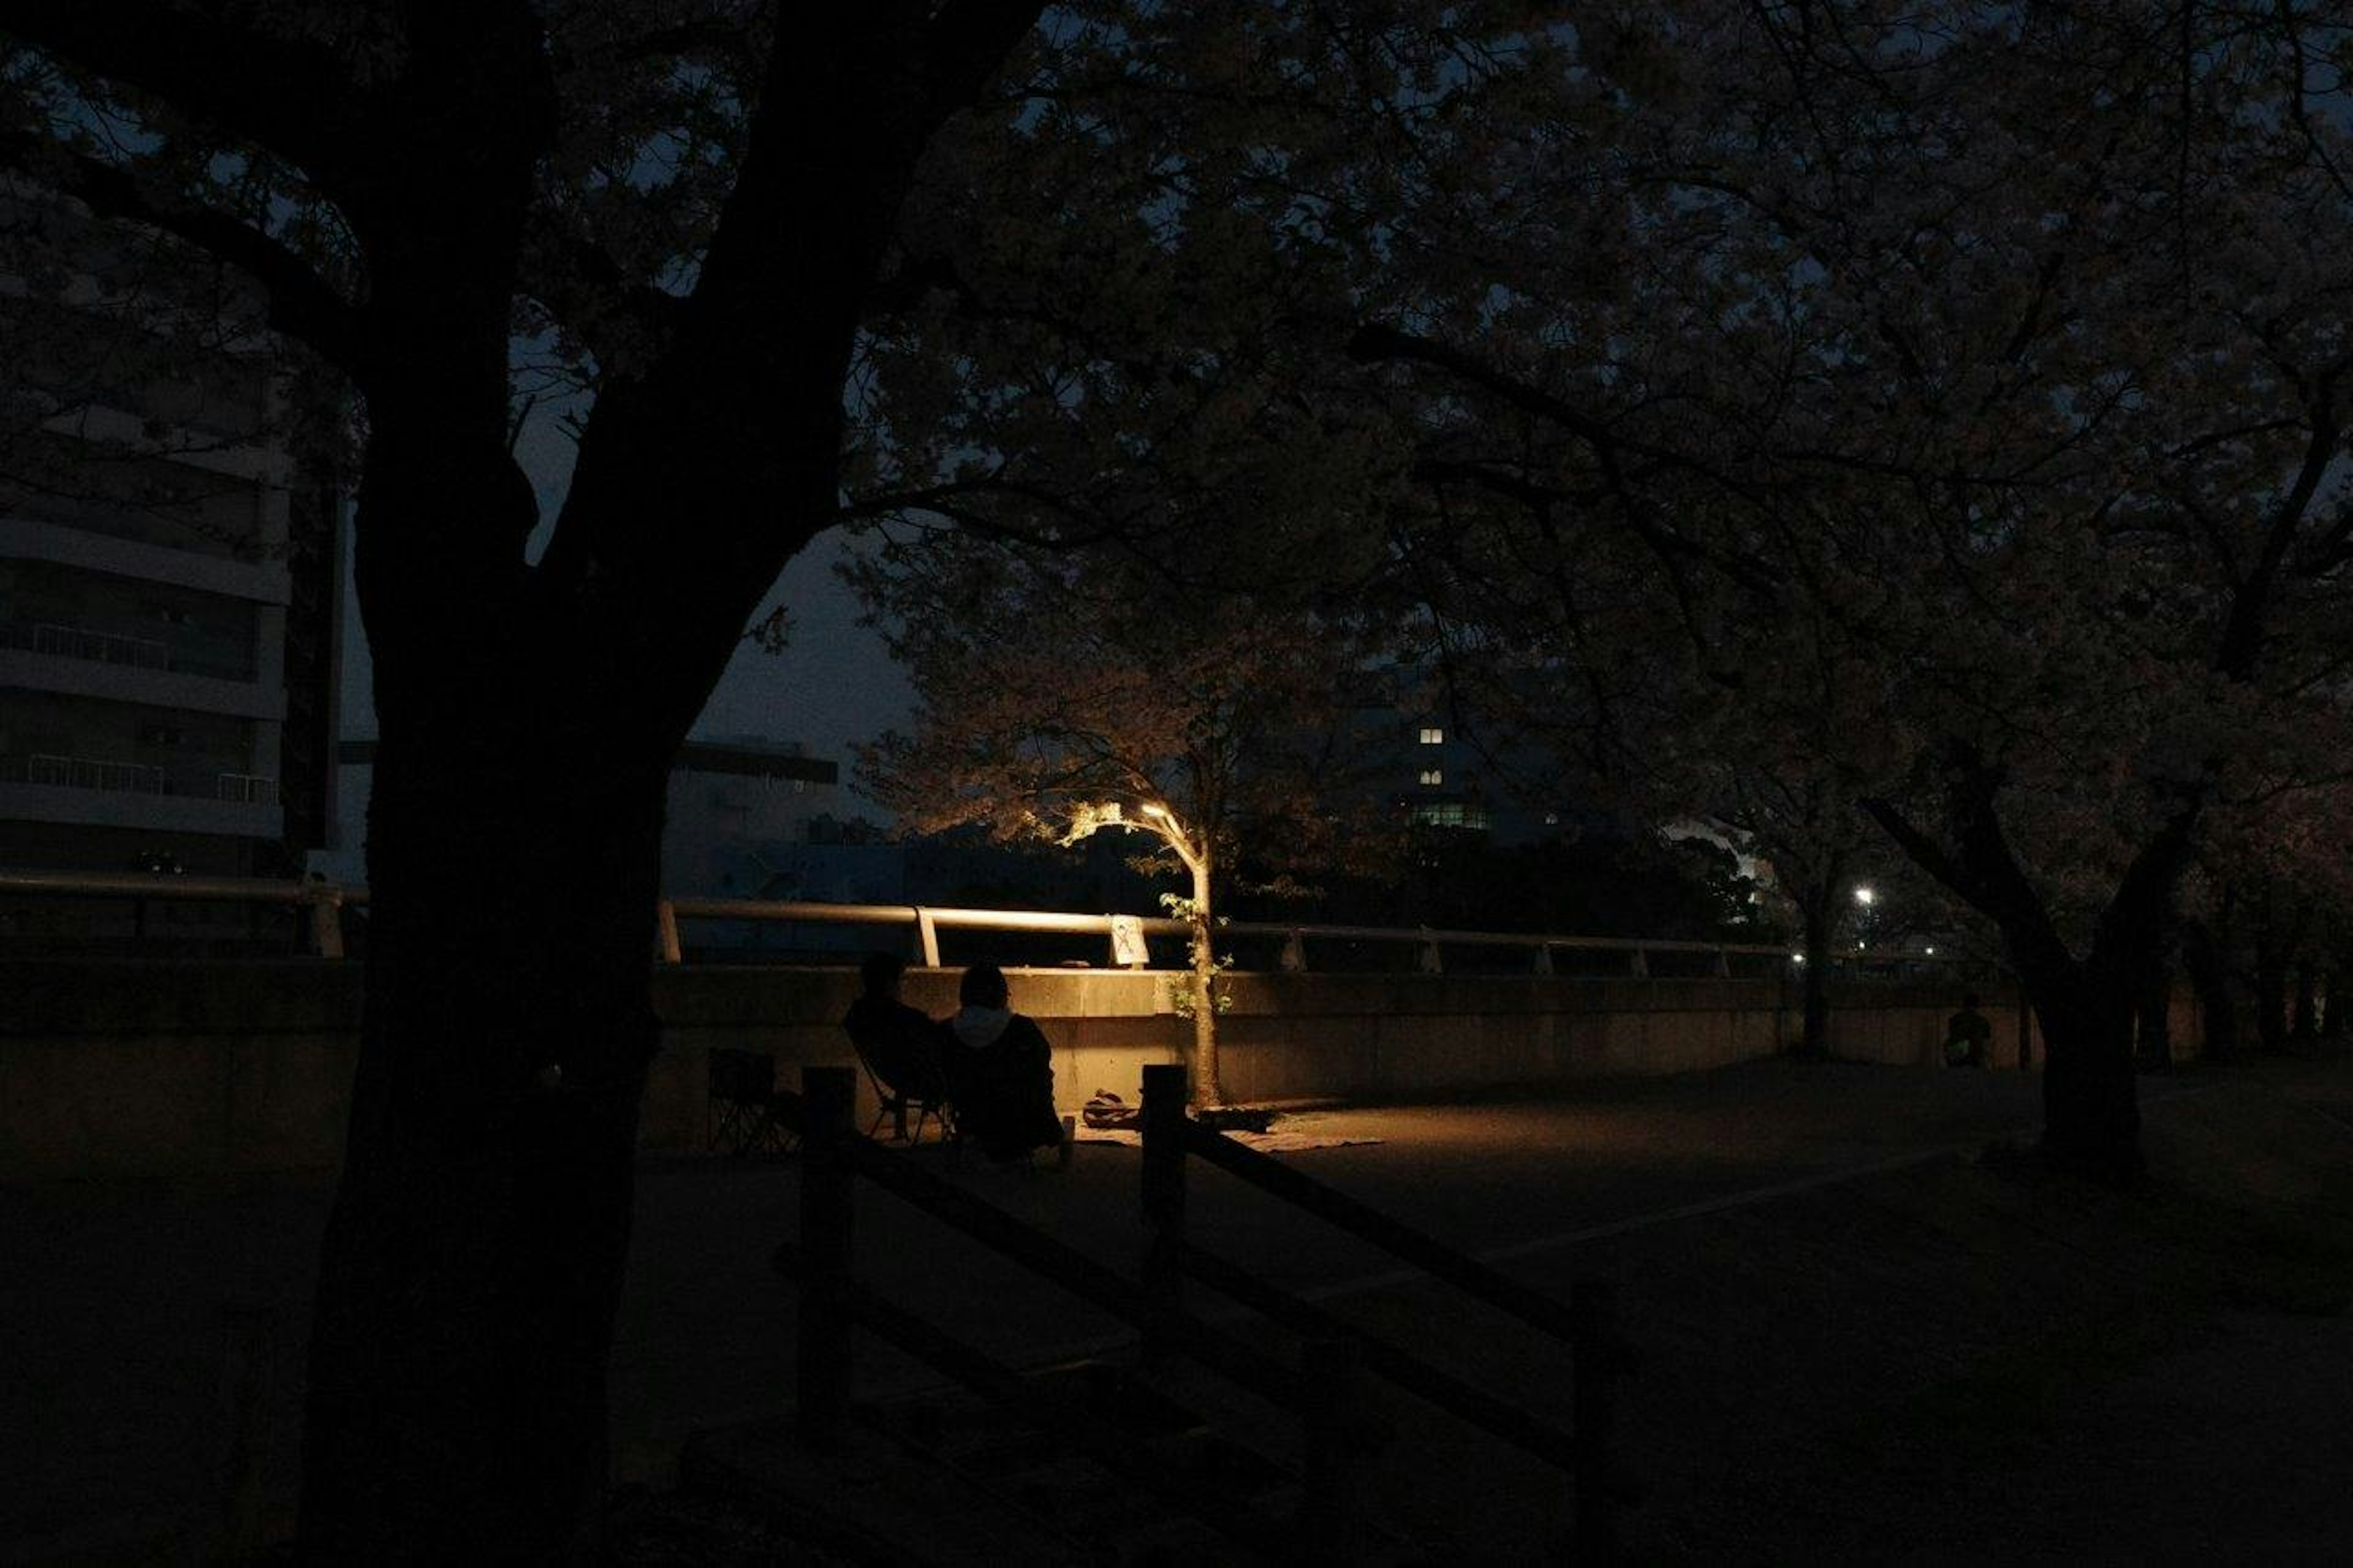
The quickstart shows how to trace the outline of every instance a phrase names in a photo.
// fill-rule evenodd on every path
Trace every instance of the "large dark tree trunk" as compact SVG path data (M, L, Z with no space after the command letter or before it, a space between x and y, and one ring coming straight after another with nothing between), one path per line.
M663 760L543 749L541 726L520 721L507 736L448 751L445 735L385 727L371 816L372 916L362 1055L346 1165L322 1257L306 1437L303 1547L310 1561L558 1561L585 1555L594 1543L606 1471L605 1368L628 1239L638 1106L658 1030L649 1003L649 943L659 857Z
M1862 806L1919 865L1998 924L2042 1027L2045 1049L2043 1157L2054 1167L2128 1182L2143 1173L2134 1045L2137 1003L2149 975L2160 971L2176 883L2186 862L2203 802L2190 795L2148 837L2126 869L2095 926L2088 957L2071 952L2043 900L2011 852L1996 807L2003 773L1964 746L1954 746L1946 759L1949 771L1945 807L1951 830L1951 846L1924 831L1887 800L1867 799Z
M2134 1060L2144 1070L2165 1071L2173 1066L2173 1045L2170 1029L2174 972L2162 954L2153 955L2147 969L2135 984L2135 1030Z
M311 1346L301 1543L308 1562L571 1561L594 1551L606 1471L605 1366L627 1252L638 1108L658 1032L649 994L667 767L687 721L585 630L589 617L524 567L519 556L536 509L501 448L503 395L472 418L443 377L386 372L371 390L372 444L359 497L357 582L374 656L379 739L368 826L370 930L360 1058L344 1166L322 1253ZM503 388L495 359L481 379Z
M2295 993L2292 1036L2300 1042L2311 1042L2319 1034L2319 972L2316 963L2308 957L2298 961L2295 966Z
M2229 969L2220 941L2212 930L2201 921L2187 921L2183 926L2182 965L2199 1000L2202 1055L2211 1058L2227 1058L2238 1049L2239 1016Z
M2274 1051L2284 1048L2287 1030L2287 967L2284 954L2265 934L2258 933L2254 968L2254 1002L2257 1038L2263 1049Z
M2117 976L2085 964L2070 963L2049 970L2038 965L2026 980L2044 1040L2042 1153L2054 1167L2112 1178L2136 1178L2143 1169L2139 1141L2140 1119L2133 1053L2136 1008L2133 988Z
M1797 1054L1809 1058L1827 1058L1831 1052L1830 1029L1830 973L1832 958L1833 906L1829 896L1809 898L1802 911L1801 984L1802 1024Z

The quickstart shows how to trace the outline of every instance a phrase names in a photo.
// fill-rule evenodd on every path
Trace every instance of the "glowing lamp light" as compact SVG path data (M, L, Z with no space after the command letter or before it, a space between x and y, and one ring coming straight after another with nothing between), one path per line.
M1934 945L1926 945L1924 951L1926 956L1932 956L1936 953L1936 949Z
M1859 886L1854 889L1853 898L1858 904L1868 907L1873 904L1876 899L1875 890L1868 886Z
M1806 962L1805 955L1801 952L1790 954L1790 962L1794 964L1801 965Z

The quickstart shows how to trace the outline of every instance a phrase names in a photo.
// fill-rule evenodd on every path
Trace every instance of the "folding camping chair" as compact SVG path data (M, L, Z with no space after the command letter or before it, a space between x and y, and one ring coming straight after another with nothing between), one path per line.
M776 1091L775 1058L767 1054L715 1047L709 1051L706 1125L708 1146L739 1155L754 1152L789 1154L797 1145L798 1136L794 1123L798 1097Z
M894 1085L878 1070L867 1042L851 1034L851 1042L860 1066L875 1095L879 1110L866 1134L871 1139L887 1118L893 1123L893 1141L919 1144L926 1121L937 1120L943 1142L954 1142L957 1135L944 1079L936 1053L925 1048L918 1058L910 1082ZM916 1116L911 1136L908 1119L911 1109Z

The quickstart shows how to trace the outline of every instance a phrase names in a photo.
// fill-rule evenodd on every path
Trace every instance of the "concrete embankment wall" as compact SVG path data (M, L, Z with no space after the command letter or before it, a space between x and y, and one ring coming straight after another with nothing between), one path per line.
M356 1047L361 982L358 965L309 961L257 963L26 961L0 963L0 1181L131 1175L217 1175L322 1167L338 1160ZM1791 1042L1799 1026L1796 991L1776 980L1309 974L1236 974L1222 1031L1225 1089L1234 1100L1402 1100L1605 1075L1682 1072L1768 1056ZM773 1054L783 1087L796 1083L799 1066L853 1061L838 1023L858 985L849 970L681 967L657 972L654 1000L669 1028L646 1098L642 1141L649 1149L690 1152L705 1147L708 1049L726 1046ZM1039 1018L1053 1045L1058 1100L1071 1111L1098 1089L1134 1099L1144 1064L1176 1060L1191 1027L1168 1008L1166 974L1104 971L1011 970L1016 1006ZM1851 1058L1931 1066L1958 988L1865 984L1837 992L1833 1049ZM955 973L917 971L907 977L907 1000L938 1016L954 1009ZM1987 990L1999 1065L2015 1064L2018 1036L2010 996Z

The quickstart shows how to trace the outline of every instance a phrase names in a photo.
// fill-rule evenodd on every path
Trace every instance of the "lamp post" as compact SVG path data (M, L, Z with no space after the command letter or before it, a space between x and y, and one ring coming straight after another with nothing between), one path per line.
M1870 942L1875 938L1875 913L1878 899L1875 889L1867 884L1859 884L1853 889L1852 897L1858 911L1856 931L1855 952L1860 954L1868 951Z

